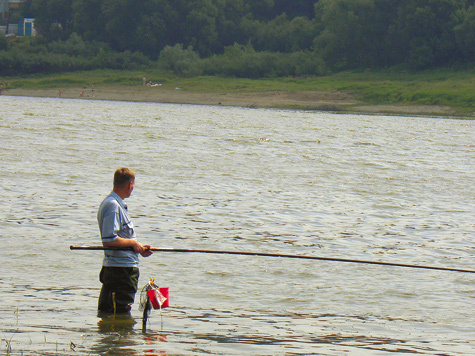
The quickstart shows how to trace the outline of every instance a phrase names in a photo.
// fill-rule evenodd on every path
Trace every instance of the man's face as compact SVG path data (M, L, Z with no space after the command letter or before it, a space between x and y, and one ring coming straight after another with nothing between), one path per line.
M133 180L129 182L128 187L128 192L127 197L130 197L135 186L135 181Z

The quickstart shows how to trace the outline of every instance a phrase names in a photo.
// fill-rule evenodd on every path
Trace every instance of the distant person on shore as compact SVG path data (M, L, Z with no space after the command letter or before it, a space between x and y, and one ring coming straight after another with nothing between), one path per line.
M146 86L146 78L147 77L143 76L143 86Z
M95 87L93 83L92 86L92 90L91 88L92 93L92 97L94 97L95 91Z
M0 96L2 94L2 90L6 87L5 83L2 83L0 86Z
M102 286L98 303L98 311L109 313L129 313L137 291L139 275L139 254L145 257L151 256L150 245L143 245L137 241L133 224L128 213L127 205L123 201L130 196L135 186L135 173L128 168L119 168L114 172L113 191L102 201L97 214L97 218L103 246L107 247L130 248L130 250L105 250L102 269L99 276Z

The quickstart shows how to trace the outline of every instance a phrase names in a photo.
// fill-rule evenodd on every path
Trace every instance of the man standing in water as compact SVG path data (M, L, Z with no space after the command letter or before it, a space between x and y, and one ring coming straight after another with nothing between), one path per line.
M135 175L133 171L127 168L119 168L114 172L113 190L100 205L97 216L103 246L108 247L127 248L131 250L106 250L100 275L100 280L102 284L98 305L98 311L113 313L125 313L129 312L134 301L137 290L139 275L139 254L145 257L151 256L150 245L143 245L136 240L135 232L127 210L127 206L123 200L131 195L135 185Z

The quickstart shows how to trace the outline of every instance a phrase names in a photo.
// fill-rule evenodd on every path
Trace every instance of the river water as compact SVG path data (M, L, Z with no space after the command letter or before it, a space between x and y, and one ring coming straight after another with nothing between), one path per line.
M102 251L69 251L69 245L100 245L95 211L111 189L113 170L124 165L136 171L136 188L127 202L140 241L156 247L250 251L357 259L449 267L475 270L474 249L475 121L454 119L375 116L204 106L16 97L0 96L1 209L0 252L0 354L21 355L389 355L475 355L475 274L322 261L230 255L159 253L141 261L140 288L152 277L170 289L170 308L152 312L146 333L142 333L138 296L129 320L98 318L96 311Z

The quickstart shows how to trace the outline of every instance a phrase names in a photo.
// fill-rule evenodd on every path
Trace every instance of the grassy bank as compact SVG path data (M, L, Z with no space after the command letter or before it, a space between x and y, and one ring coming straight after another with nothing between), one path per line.
M328 76L305 78L280 78L246 79L211 77L184 78L156 69L139 71L124 71L102 70L45 75L37 75L20 78L0 78L7 85L5 94L14 89L21 89L24 96L31 90L53 90L72 88L79 90L89 91L93 83L96 88L121 89L125 91L143 91L142 77L146 75L147 81L160 84L160 90L172 92L178 88L184 93L255 95L274 93L304 94L314 92L342 95L353 100L341 101L336 104L316 106L314 97L309 98L307 103L303 99L297 102L275 101L267 106L286 108L389 113L408 113L418 112L422 114L455 116L471 118L475 117L475 70L454 71L447 69L413 73L397 71L359 72L344 72Z

